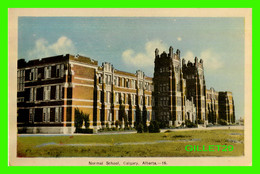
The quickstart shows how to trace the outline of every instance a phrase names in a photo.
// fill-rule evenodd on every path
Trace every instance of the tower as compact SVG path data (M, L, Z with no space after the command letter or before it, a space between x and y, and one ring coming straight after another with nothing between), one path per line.
M181 124L184 120L184 111L185 91L186 83L183 77L181 66L180 52L178 48L174 54L173 49L171 46L169 49L169 53L163 52L160 56L158 48L155 51L155 58L154 77L153 81L154 85L154 108L156 119L161 122L171 125L173 122L176 126Z
M183 74L183 78L186 79L186 90L187 99L191 100L193 99L197 112L197 118L196 116L197 121L206 121L207 123L206 112L206 87L204 73L203 61L204 60L200 59L200 62L196 56L195 58L195 62L193 63L189 61L188 62L187 64L183 64L182 67Z

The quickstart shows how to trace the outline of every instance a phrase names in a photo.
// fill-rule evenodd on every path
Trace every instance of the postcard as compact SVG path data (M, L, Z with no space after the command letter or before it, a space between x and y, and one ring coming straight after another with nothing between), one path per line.
M75 9L71 8L57 9L9 9L9 165L14 166L176 166L252 166L252 9L194 9L190 8L142 9L121 9L117 8L93 9Z

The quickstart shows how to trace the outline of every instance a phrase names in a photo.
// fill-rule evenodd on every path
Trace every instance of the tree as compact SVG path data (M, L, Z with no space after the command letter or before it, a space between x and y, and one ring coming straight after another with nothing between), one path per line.
M132 123L132 106L131 101L129 105L128 118L128 124L131 125Z
M81 130L84 122L85 124L85 128L88 129L90 124L89 122L90 122L89 118L89 114L86 114L77 108L75 110L75 122L76 132L79 132L80 128Z
M83 124L83 116L82 118L83 112L81 111L77 108L75 108L75 123L76 131L81 128L82 128Z
M147 110L144 102L143 106L142 117L142 122L144 130L144 132L147 132L147 123L146 125L147 119Z
M136 105L136 112L135 110L136 114L136 126L140 125L138 124L141 123L141 111L139 105Z
M121 98L119 102L120 103L119 108L119 119L122 123L123 120L125 125L127 128L127 116L125 111L125 107L122 103L122 102Z
M89 114L87 114L83 113L83 120L85 124L85 128L88 129L90 125L90 123Z

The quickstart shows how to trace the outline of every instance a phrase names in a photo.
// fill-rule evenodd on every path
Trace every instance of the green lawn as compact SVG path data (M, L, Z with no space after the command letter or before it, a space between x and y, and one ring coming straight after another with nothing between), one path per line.
M18 136L17 149L17 156L20 157L152 157L195 156L242 156L244 153L244 134L243 130L195 130L193 131L179 131L164 133L154 133L132 134L102 135L83 135L61 136L30 136L26 137L22 136ZM233 145L233 151L221 151L217 150L210 152L206 151L197 151L187 152L184 147L188 145L198 145L200 150L202 150L203 144L206 150L209 145Z

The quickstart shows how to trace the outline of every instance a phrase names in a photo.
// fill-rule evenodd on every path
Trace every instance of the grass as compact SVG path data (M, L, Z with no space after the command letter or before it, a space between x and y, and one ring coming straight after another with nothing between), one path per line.
M61 136L18 136L17 143L17 156L20 157L176 157L180 156L184 157L199 156L242 156L244 153L244 134L243 130L196 130L194 131L184 131L161 133L126 134L106 135L83 135ZM199 152L195 151L189 152L184 149L188 145L198 145L201 150L203 145L208 148L209 145L231 145L234 147L233 151L229 151L225 152L221 151L207 152ZM43 143L53 143L45 146L44 147ZM77 146L77 144L81 144L81 146Z

